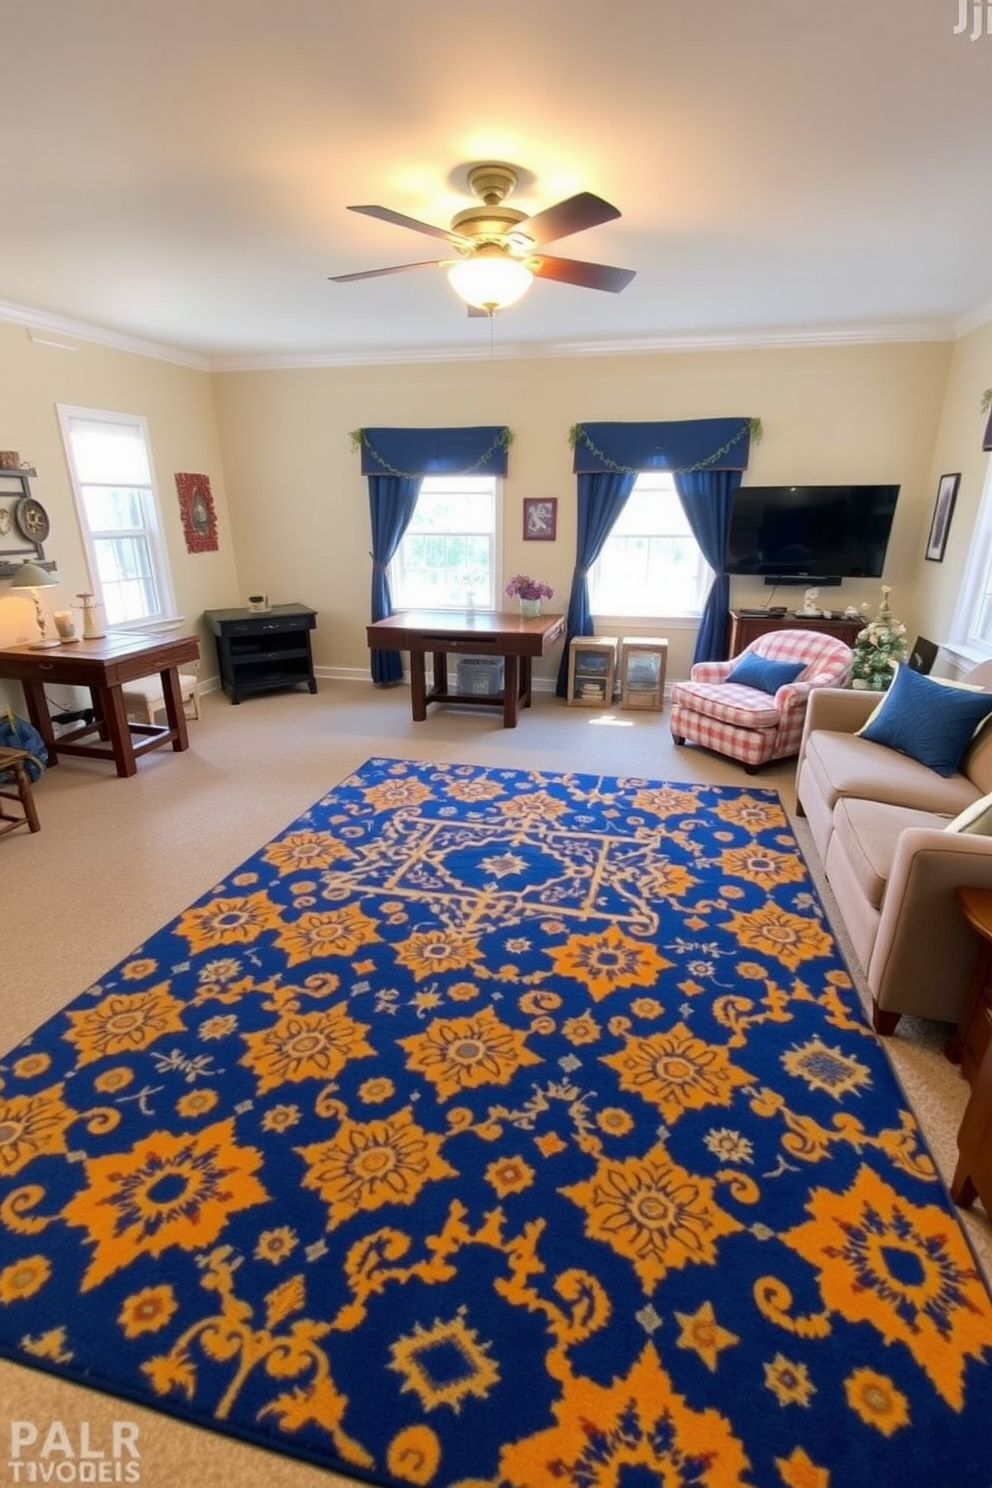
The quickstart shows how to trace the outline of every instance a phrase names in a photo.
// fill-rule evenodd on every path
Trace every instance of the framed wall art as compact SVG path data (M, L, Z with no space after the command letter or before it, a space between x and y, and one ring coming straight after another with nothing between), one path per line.
M556 536L557 510L557 498L523 498L523 540L554 540Z
M940 476L925 556L928 561L943 562L949 528L960 479L960 472Z
M218 550L216 514L208 475L177 472L175 476L187 550L191 553Z

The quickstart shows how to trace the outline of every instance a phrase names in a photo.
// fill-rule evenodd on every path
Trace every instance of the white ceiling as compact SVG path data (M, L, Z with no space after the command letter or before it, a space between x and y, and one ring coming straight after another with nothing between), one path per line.
M989 0L462 0L7 0L0 0L1 114L0 317L43 328L81 324L176 350L211 366L299 364L767 341L949 334L992 315L992 35L953 34L961 4L992 12ZM341 285L327 276L444 256L442 241L346 211L348 203L376 203L442 227L472 201L464 189L465 165L488 158L518 164L529 178L510 203L532 213L585 189L616 203L622 219L548 245L547 252L635 268L638 277L619 296L543 281L494 322L468 317L438 268Z

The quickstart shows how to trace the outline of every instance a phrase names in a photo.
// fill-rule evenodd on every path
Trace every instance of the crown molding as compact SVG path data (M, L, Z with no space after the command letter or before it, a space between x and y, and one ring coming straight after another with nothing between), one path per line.
M928 321L870 325L761 329L591 341L569 341L419 348L346 349L338 352L249 355L202 355L0 301L0 319L24 325L34 343L71 350L66 340L86 342L211 373L294 370L385 365L422 365L431 363L522 360L598 356L662 355L675 353L841 346L929 341L952 341L992 318L992 302L957 321Z
M111 331L101 327L0 301L0 320L24 325L27 329L29 337L35 344L55 347L66 350L79 349L64 344L66 338L104 346L108 348L205 371L210 371L209 359L191 352Z

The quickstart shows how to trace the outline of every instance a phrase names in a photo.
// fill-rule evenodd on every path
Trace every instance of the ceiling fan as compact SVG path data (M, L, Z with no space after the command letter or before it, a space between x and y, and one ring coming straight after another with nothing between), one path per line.
M353 205L347 209L447 241L456 251L458 258L430 260L334 276L330 280L342 283L435 266L447 269L449 281L473 314L492 314L518 301L537 277L618 294L635 276L635 271L573 259L550 256L538 251L542 245L621 217L619 210L601 198L584 191L532 216L504 204L518 183L517 171L510 165L489 162L472 166L468 173L468 185L481 204L464 209L453 218L450 229L440 228L378 205Z

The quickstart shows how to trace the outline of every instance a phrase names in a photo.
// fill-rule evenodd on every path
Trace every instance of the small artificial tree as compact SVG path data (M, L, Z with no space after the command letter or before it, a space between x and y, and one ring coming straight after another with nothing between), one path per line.
M855 641L851 686L856 689L886 691L894 678L896 664L905 660L908 652L905 624L893 618L889 605L890 586L883 585L881 606L875 619L870 621L859 633Z

